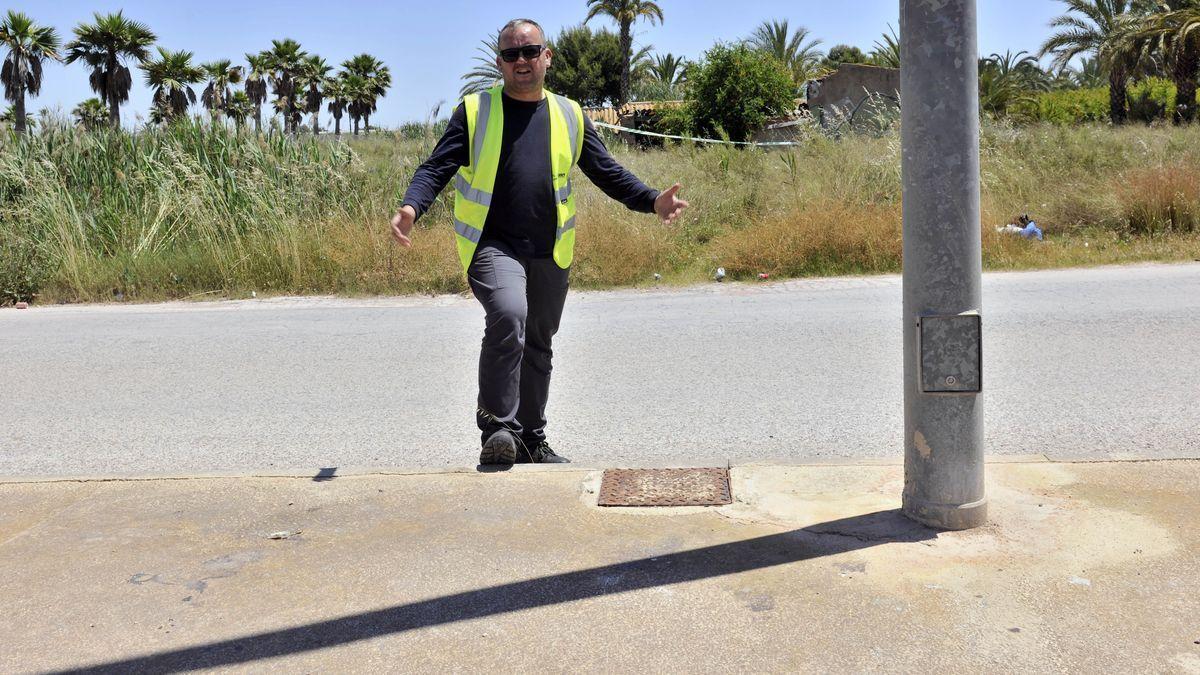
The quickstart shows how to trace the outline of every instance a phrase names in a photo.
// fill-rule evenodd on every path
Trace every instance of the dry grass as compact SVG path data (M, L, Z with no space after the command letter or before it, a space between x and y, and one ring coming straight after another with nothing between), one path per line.
M1200 168L1176 164L1167 166L1131 169L1114 182L1114 191L1119 197L1123 214L1131 231L1140 234L1150 234L1166 232L1192 232L1200 229Z
M852 273L877 273L898 271L902 252L901 213L899 205L855 205L840 201L824 200L807 204L788 213L762 220L740 231L728 233L714 241L710 251L713 264L720 263L733 278L751 277L764 272L774 276L809 276Z

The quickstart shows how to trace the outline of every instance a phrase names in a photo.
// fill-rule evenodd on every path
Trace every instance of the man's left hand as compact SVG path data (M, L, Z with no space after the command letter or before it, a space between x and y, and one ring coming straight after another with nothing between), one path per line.
M686 200L679 199L676 195L681 187L680 183L676 183L669 188L661 193L656 199L654 203L654 210L664 224L670 224L676 219L689 204Z

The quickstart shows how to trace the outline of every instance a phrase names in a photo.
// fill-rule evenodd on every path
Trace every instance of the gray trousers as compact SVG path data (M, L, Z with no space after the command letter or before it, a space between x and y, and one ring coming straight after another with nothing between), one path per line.
M468 283L487 314L479 364L479 389L477 417L482 442L498 429L508 428L531 448L545 438L545 408L548 399L552 357L551 340L558 330L568 288L569 270L561 269L554 260L519 257L506 245L496 242L480 243L468 271Z

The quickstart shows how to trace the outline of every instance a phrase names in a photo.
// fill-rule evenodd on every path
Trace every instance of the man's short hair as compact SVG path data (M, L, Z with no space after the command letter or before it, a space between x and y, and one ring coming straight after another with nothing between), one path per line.
M543 44L545 44L546 36L543 28L534 20L526 18L518 18L509 21L501 28L498 34L498 44L502 42L505 33L522 25L531 25L537 28L542 37Z

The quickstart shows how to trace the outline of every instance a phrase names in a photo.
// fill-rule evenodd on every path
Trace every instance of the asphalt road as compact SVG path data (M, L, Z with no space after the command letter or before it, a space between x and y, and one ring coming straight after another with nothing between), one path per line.
M471 297L339 299L307 298L117 306L58 306L0 310L0 412L0 476L176 475L210 473L354 471L473 465L477 457L474 400L482 311ZM680 290L572 292L557 340L548 432L557 450L582 464L599 466L892 458L902 456L900 279L885 276L745 284L715 284ZM1200 264L987 274L984 283L986 450L991 455L1043 454L1053 458L1200 457Z

